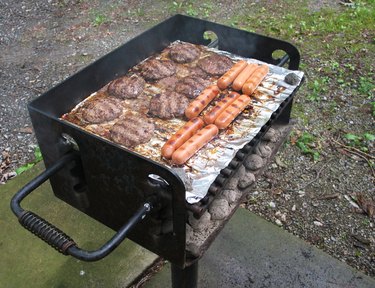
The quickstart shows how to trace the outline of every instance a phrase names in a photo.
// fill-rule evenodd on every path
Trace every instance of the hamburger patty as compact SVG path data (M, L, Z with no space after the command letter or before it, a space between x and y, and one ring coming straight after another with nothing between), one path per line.
M169 60L163 60L151 59L141 64L140 68L142 76L147 80L151 80L152 81L161 79L166 77L171 76L176 73L176 65L173 61Z
M107 90L109 94L115 97L122 99L130 99L135 98L142 93L145 85L145 80L142 78L137 76L137 75L133 75L129 77L126 76L116 79L109 83Z
M96 124L113 120L121 115L122 111L122 107L119 105L119 101L116 101L116 99L109 97L102 97L104 98L99 98L94 101L90 101L80 109L82 109L82 118L88 122Z
M193 61L198 58L200 54L200 50L195 46L193 44L187 43L180 43L182 44L177 44L175 45L170 49L169 56L172 60L178 63L188 63Z
M209 78L209 75L199 67L195 66L197 67L193 67L189 69L190 76L195 76L205 79Z
M154 124L148 119L144 116L140 114L129 114L122 119L118 121L115 125L113 125L109 132L110 133L110 137L114 142L118 143L127 147L133 147L145 143L149 141L153 135L154 131Z
M156 86L162 89L167 90L174 90L175 87L177 82L178 82L178 78L175 76L171 76L162 79L155 83Z
M195 99L210 83L209 81L203 79L198 76L189 76L180 80L176 85L175 91L186 96L191 99Z
M228 57L221 55L215 54L210 55L210 56L203 58L198 61L197 65L206 72L211 75L218 76L220 76L229 70L233 65L233 63Z
M183 117L185 110L189 103L189 101L184 95L171 91L167 92L154 96L151 100L150 105L149 114L157 117L163 119L171 119L177 117Z

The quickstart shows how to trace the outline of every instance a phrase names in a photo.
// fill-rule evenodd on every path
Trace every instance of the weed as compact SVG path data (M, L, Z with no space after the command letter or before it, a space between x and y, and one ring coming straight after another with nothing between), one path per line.
M372 116L375 117L375 101L374 101L370 103L372 108Z
M328 91L328 89L327 85L330 81L331 80L327 77L323 77L309 83L309 87L311 91L312 90L310 94L307 97L308 100L313 101L319 101L322 94Z
M360 250L356 250L355 253L355 257L361 257L362 256L362 252Z
M369 79L371 78L364 77L360 77L359 81L359 85L358 89L359 93L366 96L371 97L375 94L373 94L375 91L375 84Z
M314 145L315 140L316 140L314 136L307 132L303 132L301 136L296 140L295 145L305 154L311 155L314 161L318 161L320 156L320 153L314 149L315 147L315 143Z
M301 120L303 125L305 126L308 124L309 118L306 111L307 108L306 105L300 104L302 103L295 102L293 105L292 113L292 117L295 118L297 118Z
M369 219L364 219L362 222L362 224L366 226L370 226L371 223Z
M375 135L366 132L366 133L359 135L360 136L350 133L344 134L344 138L345 138L348 145L354 147L355 147L365 152L368 152L369 150L369 146L371 141L372 143L375 139Z
M213 10L213 4L209 3L205 3L199 4L194 1L182 1L180 2L174 1L169 5L168 10L172 13L179 13L186 14L193 17L201 17L208 18Z
M93 16L94 14L93 19L94 17L92 25L95 27L97 27L103 24L108 22L108 21L107 17L103 14L99 13L94 13Z
M24 172L28 170L34 166L37 163L43 159L42 156L41 152L39 147L37 146L34 151L34 161L31 162L24 165L20 167L15 170L16 174L19 175Z
M188 6L186 8L186 13L187 15L195 17L198 16L199 13L198 12L196 9L197 8L194 8L192 4L188 4Z

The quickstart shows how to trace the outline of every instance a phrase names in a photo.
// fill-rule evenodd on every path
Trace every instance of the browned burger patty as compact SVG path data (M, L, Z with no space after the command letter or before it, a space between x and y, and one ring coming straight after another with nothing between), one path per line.
M205 79L209 78L209 75L199 67L195 66L197 67L193 67L189 69L189 75L191 76L195 76Z
M142 76L147 80L151 80L152 81L161 79L166 77L171 76L176 72L176 65L173 61L169 60L163 60L151 59L141 64L140 70L141 69Z
M155 96L151 99L149 113L150 115L155 116L162 119L170 119L183 116L185 110L189 103L189 101L184 95L171 91L170 92L166 92Z
M210 82L197 76L189 76L180 80L176 85L175 91L186 96L191 99L195 99L210 83Z
M122 99L130 99L135 98L142 93L145 85L145 80L137 75L133 75L129 77L126 76L116 79L109 83L108 88L108 93L113 96Z
M174 90L177 82L178 82L178 78L175 76L171 76L162 79L155 83L155 85L162 89L167 90Z
M113 120L121 115L122 109L117 100L109 97L105 97L101 98L88 102L82 109L82 118L88 122L96 124Z
M182 44L177 44L175 45L170 49L169 56L172 60L178 63L188 63L193 61L199 57L200 53L200 52L199 48L198 48L192 44L186 43L180 43Z
M133 147L145 143L149 141L153 135L154 131L154 124L147 118L140 114L129 114L122 119L117 122L110 130L110 137L114 142L118 143L127 147Z
M199 60L197 64L198 66L206 72L211 75L218 76L220 76L226 72L233 66L233 62L227 57L222 55L214 54Z

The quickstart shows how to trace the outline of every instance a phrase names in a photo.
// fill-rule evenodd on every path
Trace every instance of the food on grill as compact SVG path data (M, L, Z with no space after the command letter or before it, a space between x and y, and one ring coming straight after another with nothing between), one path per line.
M134 99L126 99L125 101L121 101L121 105L124 107L125 111L131 111L143 114L143 115L147 115L150 105L150 98L147 94L143 93Z
M218 134L218 127L212 124L206 126L195 134L174 152L172 156L172 162L178 165L182 165L196 153L200 149L204 146L212 139Z
M130 148L149 141L153 135L154 131L154 124L148 119L144 116L140 114L130 114L130 113L121 119L113 125L109 132L110 134L110 138L115 142Z
M101 123L113 120L119 116L122 112L122 108L119 104L119 102L115 99L106 95L97 95L97 97L104 96L103 98L99 98L92 101L89 101L81 108L83 120L95 124Z
M216 119L214 123L220 129L224 129L244 110L246 106L250 103L251 99L248 95L242 95L238 98L223 111Z
M206 72L211 75L217 76L221 76L223 74L231 68L233 64L232 60L225 56L216 54L212 54L212 55L206 57L199 60L197 64L200 68Z
M150 102L150 106L149 113L150 115L158 117L162 119L169 119L181 117L184 115L184 112L189 103L188 98L181 94L172 91L168 91L161 94L158 94L153 97Z
M258 66L256 70L252 73L251 77L246 81L242 88L242 92L247 95L251 95L269 72L269 68L268 65L260 65L262 66Z
M182 79L176 84L175 91L181 94L185 94L188 98L193 99L197 97L201 92L203 89L209 85L209 81L201 78L198 76L187 76Z
M131 75L133 76L127 77L128 76L121 77L110 82L108 86L108 90L107 90L110 95L121 99L130 99L135 98L142 93L145 85L145 80L142 78L136 75Z
M141 64L140 71L141 69L141 75L147 80L148 80L152 81L161 79L166 77L171 76L176 72L176 65L173 61L169 60L150 59L145 62Z
M189 75L192 76L196 76L203 79L206 79L210 77L209 74L208 74L199 67L197 66L190 68L189 71Z
M176 85L179 80L175 75L174 75L162 79L156 82L155 85L160 88L166 90L172 90L174 89Z
M235 92L230 92L224 97L219 97L220 89L226 89L240 80L243 84L249 75L241 77L248 67L261 67L257 64L248 64L247 60L235 60L223 55L192 44L175 43L158 54L154 55L129 70L127 74L108 83L62 118L84 128L85 130L125 146L154 160L169 164L183 164L211 139L221 129L225 129L242 111L250 102L250 98ZM159 142L168 139L160 150L155 153L154 146L149 141L152 137ZM177 118L184 120L191 119L182 128L180 122ZM234 129L234 133L243 133ZM145 145L134 148L141 143ZM197 118L203 112L204 116ZM202 128L207 124L209 128Z
M185 112L185 116L189 119L191 119L199 115L208 104L217 96L220 91L220 89L215 85L211 85L202 92L196 99L192 101L186 109Z
M173 135L171 137L163 146L161 150L161 152L162 156L168 159L170 159L175 150L177 149L184 143L189 139L200 129L204 126L204 122L201 118L195 117L197 118L194 118L189 121Z
M197 46L194 45L189 43L181 43L173 46L170 50L169 55L172 60L178 63L188 63L193 61L199 57L200 53L200 51Z
M229 71L228 71L222 76L218 79L217 84L219 88L223 90L227 88L236 78L240 73L248 65L246 61L245 60L241 60L232 66Z
M232 88L237 91L240 91L245 83L252 75L257 68L259 66L256 64L248 64L244 69L235 79L232 85Z
M213 124L218 116L231 104L239 97L240 97L240 94L236 92L232 91L226 97L221 100L205 115L203 119L206 124Z

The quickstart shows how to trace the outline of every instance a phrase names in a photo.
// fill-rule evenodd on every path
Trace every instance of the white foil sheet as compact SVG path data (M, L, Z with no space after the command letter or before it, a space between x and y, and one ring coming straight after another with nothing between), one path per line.
M252 96L253 99L252 104L254 109L251 114L247 109L231 124L232 128L220 132L217 138L212 141L189 160L187 162L183 169L186 175L183 179L188 179L186 198L187 202L191 204L198 202L206 195L209 188L219 174L221 170L227 166L234 157L236 153L255 137L262 127L270 118L273 112L277 110L282 102L290 96L300 83L303 77L304 73L300 71L293 71L266 63L253 59L244 58L222 51L211 49L219 54L223 54L235 60L246 60L250 63L268 64L270 70L268 74L256 90ZM289 85L284 80L285 76L291 72L295 73L300 79L297 85ZM180 176L182 171L179 171Z

